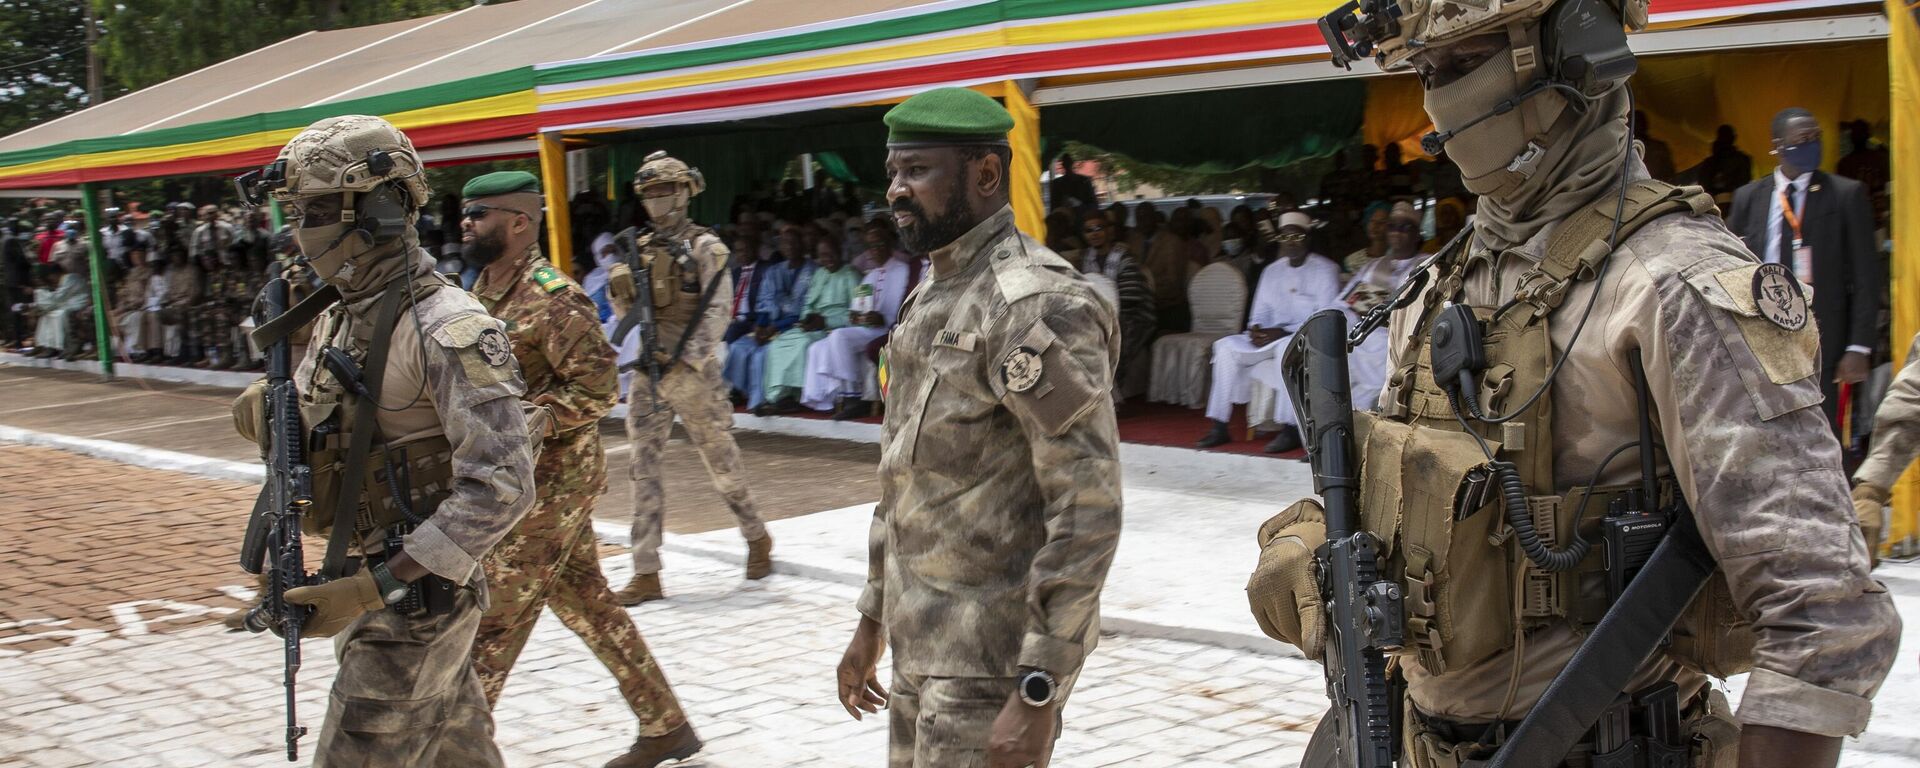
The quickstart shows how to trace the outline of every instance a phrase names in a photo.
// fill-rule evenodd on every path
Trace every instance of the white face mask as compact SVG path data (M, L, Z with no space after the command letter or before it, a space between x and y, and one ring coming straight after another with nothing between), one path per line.
M1240 239L1224 239L1221 244L1224 251L1228 256L1237 256L1241 254L1244 248L1244 242Z

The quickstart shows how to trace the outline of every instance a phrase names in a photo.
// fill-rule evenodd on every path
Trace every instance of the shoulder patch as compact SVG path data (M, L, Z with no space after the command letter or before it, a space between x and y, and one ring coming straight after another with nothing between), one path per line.
M482 334L490 330L500 334L500 322L489 315L478 312L472 312L459 315L432 329L429 334L435 341L448 348L461 349L474 346L480 342Z
M558 271L549 266L541 266L532 271L532 277L541 288L551 294L561 291L567 286L568 282Z
M1759 264L1754 270L1751 285L1752 296L1761 316L1787 331L1798 331L1808 323L1810 316L1807 298L1798 280L1780 263Z
M1737 336L1749 350L1772 383L1785 385L1817 374L1818 336L1809 318L1803 293L1775 283L1768 275L1786 275L1785 270L1777 265L1749 264L1703 272L1688 277L1687 284L1710 305L1724 312L1733 320L1727 334L1730 341ZM1800 286L1788 275L1786 279L1795 290ZM1770 298L1763 298L1762 290L1769 292Z

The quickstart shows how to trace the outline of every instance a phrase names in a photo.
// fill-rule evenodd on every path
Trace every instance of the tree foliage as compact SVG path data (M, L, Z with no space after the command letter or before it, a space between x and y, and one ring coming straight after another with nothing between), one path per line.
M73 0L0 0L0 135L7 135L85 106L86 57L82 6Z

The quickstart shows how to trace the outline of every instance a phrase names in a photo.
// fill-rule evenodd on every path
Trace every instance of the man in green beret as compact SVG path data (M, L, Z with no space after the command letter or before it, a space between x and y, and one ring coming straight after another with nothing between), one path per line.
M639 722L639 738L630 751L608 764L612 768L649 768L665 760L691 757L702 745L631 617L617 602L599 565L591 514L595 499L605 490L608 472L597 425L618 400L615 354L601 328L592 300L576 282L549 264L538 249L543 202L537 177L517 170L477 176L464 187L462 229L466 258L483 268L472 292L491 315L505 322L511 349L525 377L530 432L542 443L533 469L537 498L534 509L488 554L485 564L492 604L482 618L473 649L473 661L490 707L498 702L509 673L545 607L549 607L609 669Z
M908 250L929 256L932 270L907 299L886 350L890 374L880 474L883 491L870 531L869 578L857 605L862 618L838 668L839 699L854 718L889 707L891 768L1046 766L1059 731L1061 704L1098 639L1100 594L1121 530L1121 484L1111 387L1119 340L1114 311L1074 266L1015 228L1009 186L1034 180L1012 177L1007 137L1013 119L996 101L968 89L942 88L915 96L888 112L888 199ZM895 652L891 694L876 677L877 661L889 644Z

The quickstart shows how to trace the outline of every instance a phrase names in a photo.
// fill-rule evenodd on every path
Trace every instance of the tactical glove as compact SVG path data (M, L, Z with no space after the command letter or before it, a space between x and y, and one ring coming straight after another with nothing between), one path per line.
M624 263L616 263L608 268L608 277L607 290L609 299L631 304L637 293L630 267Z
M350 576L318 585L298 587L287 591L284 598L290 603L313 606L313 612L305 624L302 634L307 637L330 637L340 632L362 613L381 609L385 606L370 568L363 567Z
M1261 629L1269 636L1296 646L1310 659L1319 660L1324 651L1325 616L1319 588L1315 576L1315 552L1326 540L1323 509L1317 501L1305 498L1262 524L1257 539L1261 546L1261 557L1246 587L1251 610Z
M1877 565L1881 539L1881 526L1883 507L1890 501L1890 491L1875 485L1863 483L1853 489L1852 494L1854 509L1869 552L1870 568Z

